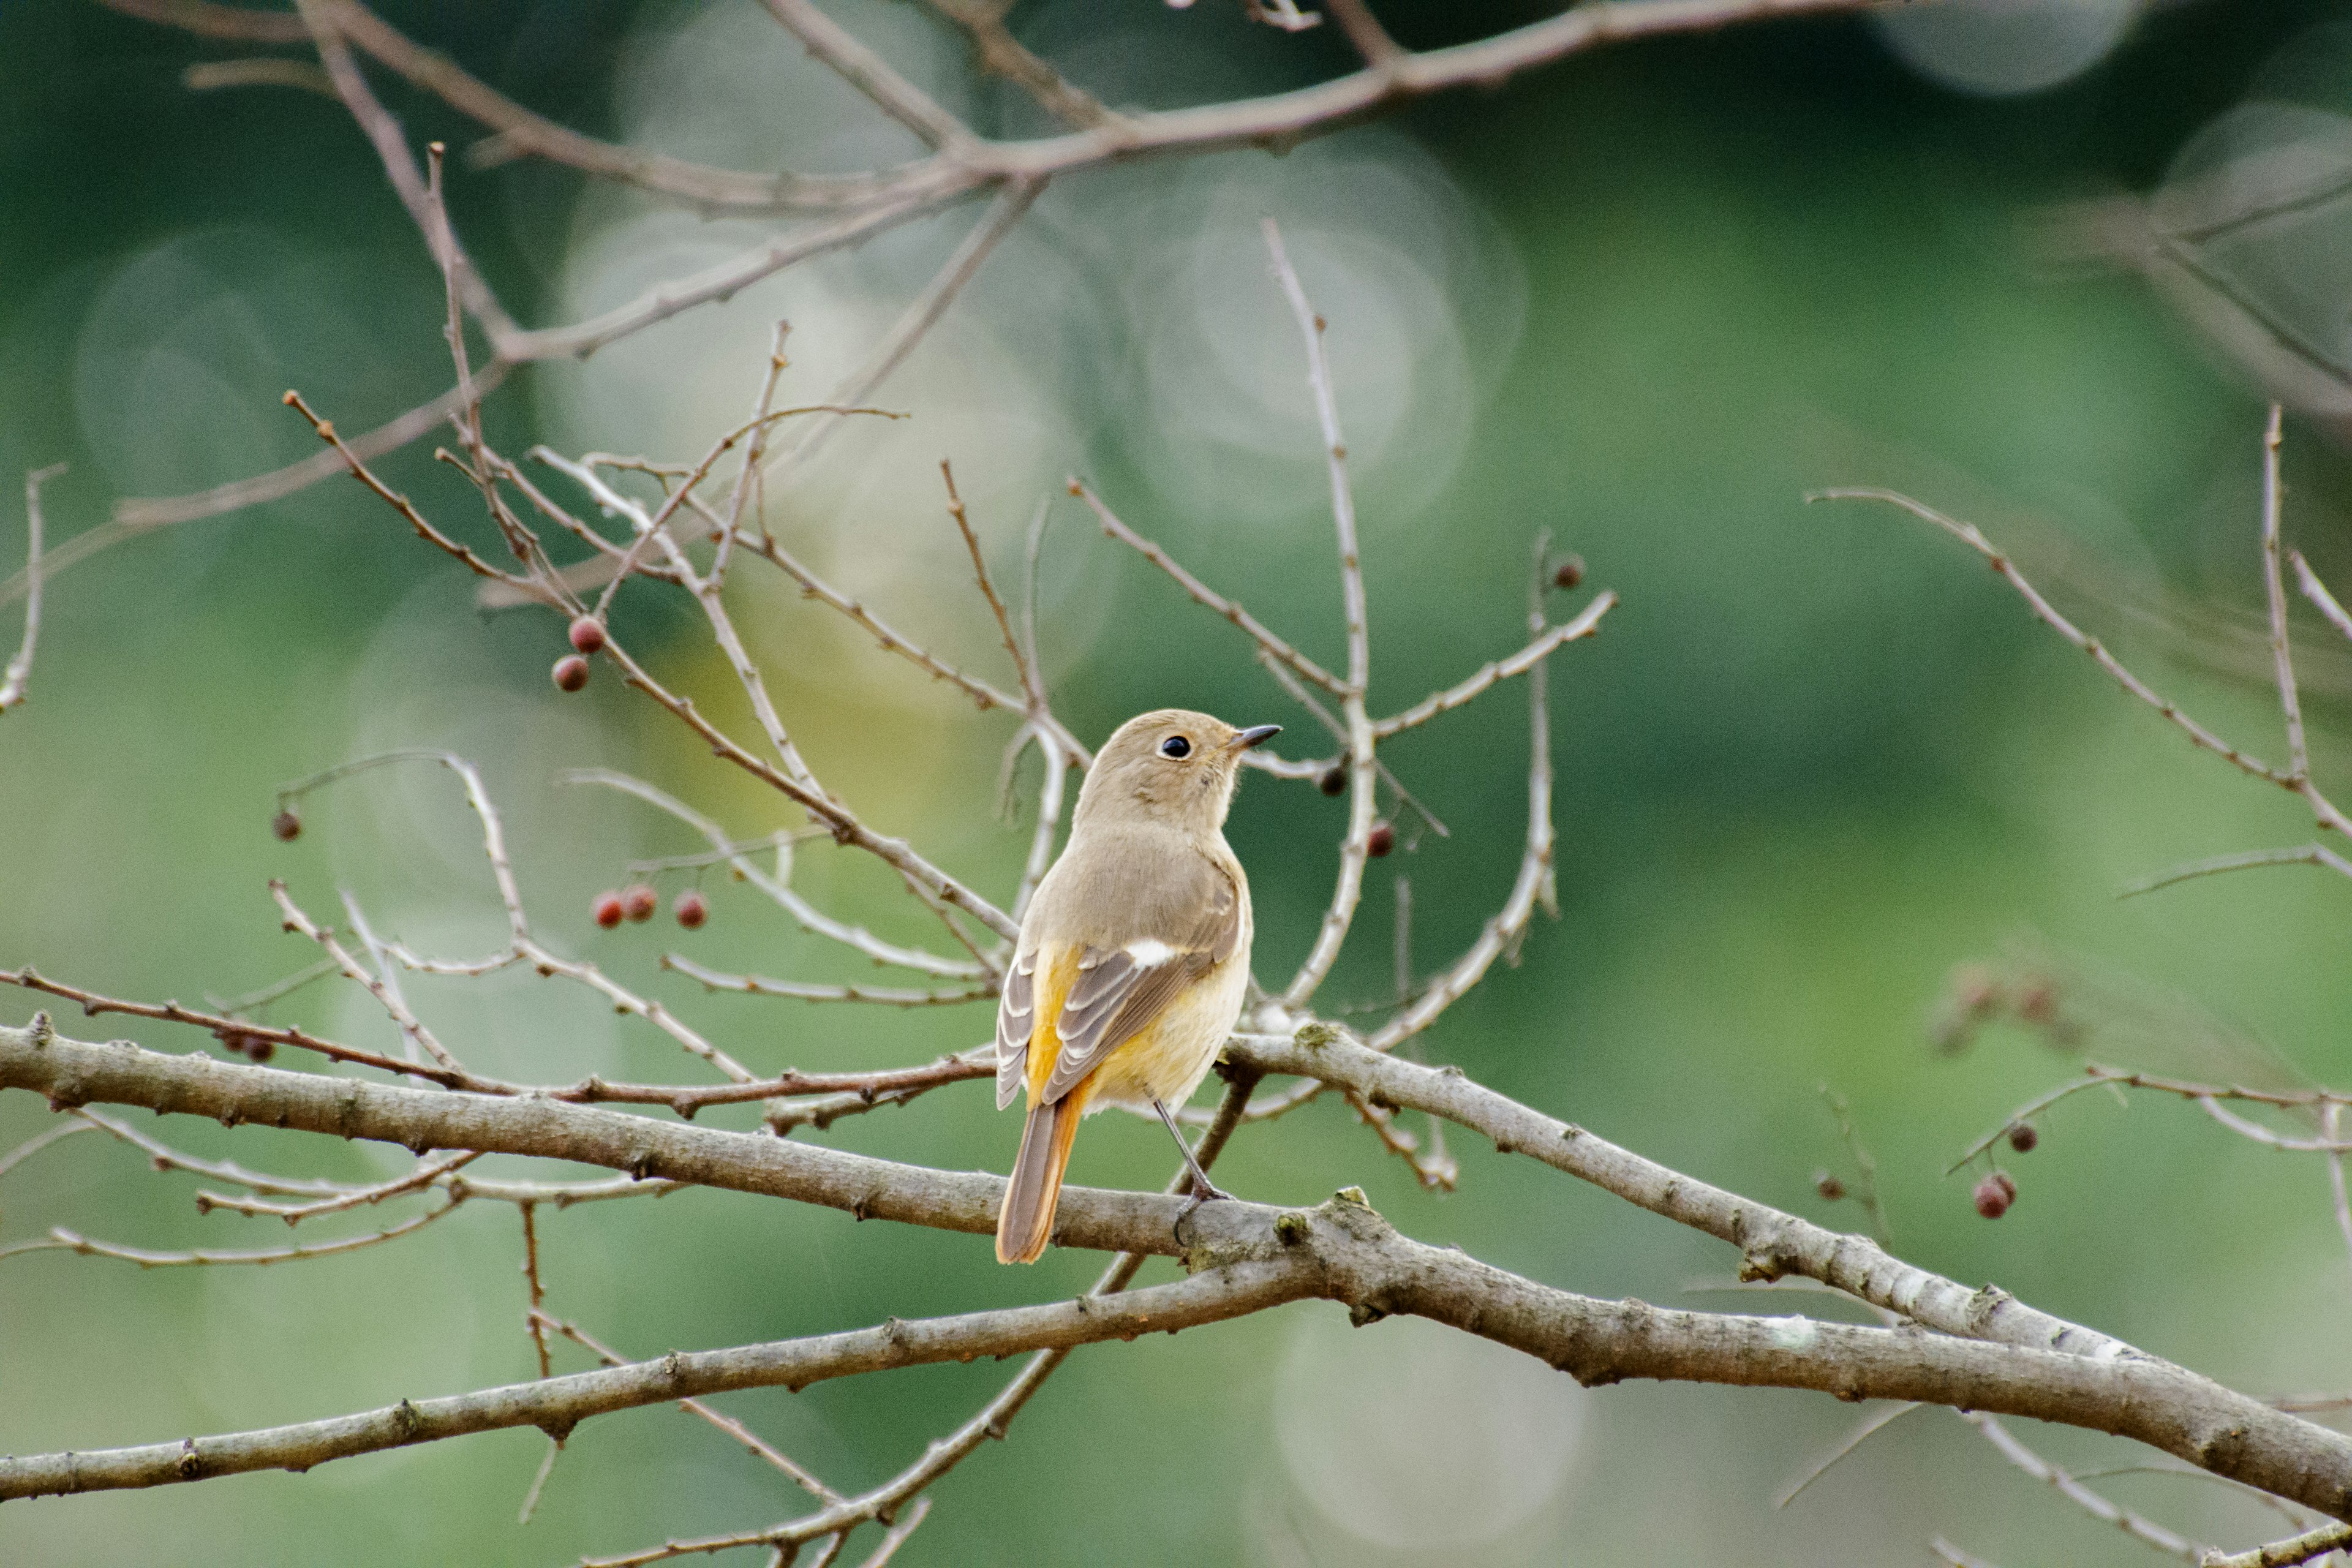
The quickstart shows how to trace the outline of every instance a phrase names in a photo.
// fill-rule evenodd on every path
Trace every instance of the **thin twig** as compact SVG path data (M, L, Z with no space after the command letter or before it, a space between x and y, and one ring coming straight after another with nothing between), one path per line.
M2307 599L2316 606L2332 626L2347 638L2352 638L2352 616L2326 588L2299 551L2289 551L2289 557L2296 571L2300 588Z
M971 132L922 90L899 74L879 55L808 0L762 0L771 15L805 47L810 54L862 92L882 110L950 160L959 157L978 140Z
M26 586L23 634L18 650L0 673L0 714L22 703L25 700L38 634L43 568L44 526L39 497L41 484L66 471L66 464L58 464L27 472L26 482L27 544L25 575Z
M2247 774L2304 796L2324 826L2352 833L2352 823L2310 786L2309 780L2273 768L2225 742L2147 687L2099 642L2076 627L2034 589L2007 555L1996 548L1979 530L1899 492L1873 487L1817 491L1807 500L1872 500L1894 505L1941 529L1979 552L2024 599L2034 615L2090 658L2127 693L2149 706L2185 734L2194 745L2223 758Z
M1354 502L1346 463L1347 450L1339 426L1335 388L1324 348L1325 320L1313 309L1286 251L1277 225L1270 216L1261 222L1276 279L1289 306L1304 342L1309 387L1321 430L1338 550L1348 666L1346 683L1336 690L1345 727L1350 807L1334 890L1310 950L1280 997L1286 1008L1306 1006L1336 962L1360 901L1376 815L1374 734L1365 702L1369 684L1370 640Z
M1866 1417L1832 1450L1773 1499L1775 1510L1786 1508L1837 1464L1854 1452L1869 1438L1901 1417L1926 1406L1915 1402L1903 1402Z
M1344 691L1347 684L1283 639L1235 602L1215 592L1173 560L1164 550L1127 525L1086 485L1073 476L1066 480L1069 493L1087 503L1106 533L1132 548L1177 583L1192 599L1230 622L1306 679L1337 695Z
M2226 1554L2211 1550L2200 1560L2200 1568L2294 1568L2336 1550L2352 1547L2352 1524L2330 1521L2295 1538L2273 1542L2242 1553Z
M2332 870L2352 879L2352 862L2316 843L2286 848L2244 852L2183 864L2128 885L2117 892L2118 899L2137 896L2200 877L2246 868L2290 865L2308 865Z
M874 1004L905 1008L951 1005L995 999L994 986L976 986L947 991L790 982L760 975L715 971L677 953L664 954L661 966L688 975L710 990L799 1000L814 1003L835 1002Z
M1546 656L1563 645L1594 635L1602 618L1618 601L1614 592L1603 592L1570 621L1547 627L1532 642L1508 657L1490 662L1453 686L1435 693L1412 708L1373 723L1376 739L1384 740L1468 702L1502 680L1518 676L1537 667Z
M877 963L906 968L948 979L978 979L987 972L980 965L886 942L863 927L848 924L824 913L793 889L786 881L763 870L728 838L718 824L675 797L641 780L609 770L587 769L559 773L558 784L603 786L633 795L663 811L702 834L723 857L730 869L779 905L803 930L854 949Z
M2007 1460L2030 1476L2047 1484L2089 1515L2113 1526L2139 1542L2193 1564L2206 1563L2212 1550L2194 1543L2176 1532L2108 1500L2080 1482L2063 1468L2039 1456L1992 1415L1980 1411L1961 1410L1956 1414L1979 1430Z
M2285 595L2280 565L2282 405L2272 403L2263 438L2261 540L2275 684L2284 716L2289 747L2291 777L2306 784L2310 774L2305 739L2291 656Z
M678 1401L680 1408L698 1417L739 1442L750 1452L824 1501L838 1503L843 1496L739 1421L698 1399L688 1398ZM540 1310L536 1303L530 1314L534 1333L542 1338L550 1330L590 1351L606 1367L619 1367L630 1364L627 1359L571 1321L555 1319Z

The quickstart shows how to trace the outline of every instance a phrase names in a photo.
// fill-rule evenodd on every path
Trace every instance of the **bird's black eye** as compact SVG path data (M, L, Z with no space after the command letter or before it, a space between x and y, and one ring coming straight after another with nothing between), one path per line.
M1164 740L1160 749L1163 755L1175 759L1182 759L1191 754L1192 747L1185 736L1176 735Z

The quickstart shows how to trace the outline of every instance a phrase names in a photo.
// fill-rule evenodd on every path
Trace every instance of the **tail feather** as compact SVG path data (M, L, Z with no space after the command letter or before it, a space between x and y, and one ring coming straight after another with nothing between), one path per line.
M1050 1238L1060 1190L1077 1126L1091 1085L1083 1083L1058 1101L1032 1105L1000 1214L995 1255L1003 1263L1031 1263L1042 1255Z

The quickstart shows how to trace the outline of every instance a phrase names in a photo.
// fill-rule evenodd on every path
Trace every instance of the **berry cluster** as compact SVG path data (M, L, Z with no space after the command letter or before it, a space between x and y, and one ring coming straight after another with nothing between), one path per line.
M614 929L625 920L640 923L651 918L658 907L658 895L649 884L636 883L621 889L600 892L592 902L592 913L596 924L604 929ZM699 890L689 889L679 894L672 902L673 916L687 930L699 929L709 918L709 904Z

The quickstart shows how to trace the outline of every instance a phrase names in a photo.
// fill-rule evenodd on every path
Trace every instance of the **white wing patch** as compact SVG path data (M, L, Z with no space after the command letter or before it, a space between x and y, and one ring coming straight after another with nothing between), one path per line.
M1176 956L1177 950L1167 942L1155 938L1143 938L1128 943L1124 951L1130 960L1140 968L1153 968L1164 963Z

